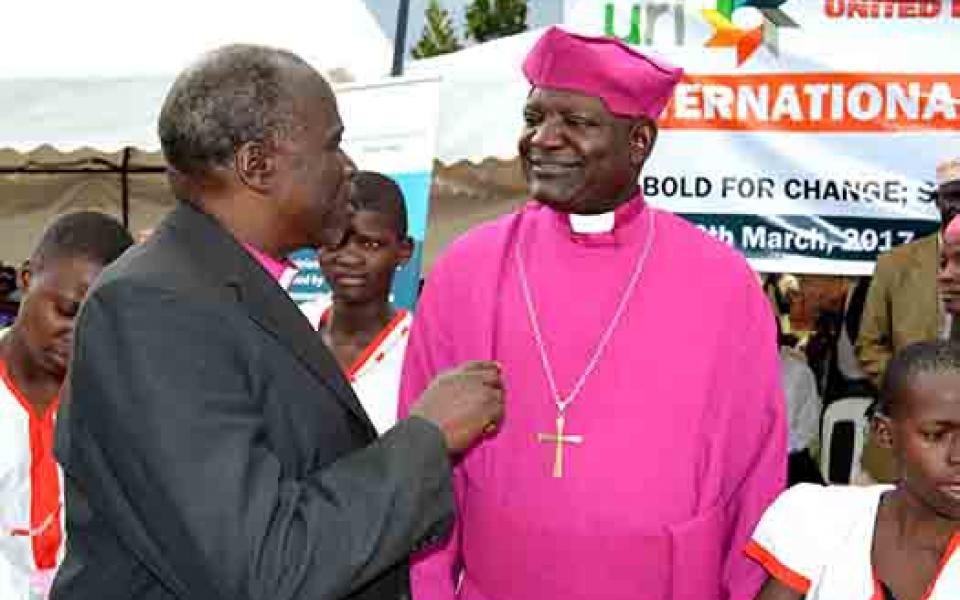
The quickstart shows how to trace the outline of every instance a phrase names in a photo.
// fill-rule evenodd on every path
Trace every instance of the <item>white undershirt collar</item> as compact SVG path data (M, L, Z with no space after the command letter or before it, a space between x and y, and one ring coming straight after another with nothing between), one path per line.
M585 215L575 214L569 214L569 220L571 229L574 233L581 234L596 234L609 233L614 229L615 223L615 212L611 211L606 213Z

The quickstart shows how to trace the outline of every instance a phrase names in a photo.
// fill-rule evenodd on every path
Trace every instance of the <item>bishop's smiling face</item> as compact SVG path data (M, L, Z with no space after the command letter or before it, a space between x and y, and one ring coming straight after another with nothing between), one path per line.
M524 110L524 124L519 143L522 169L533 198L561 212L583 214L606 213L631 197L635 193L639 169L649 150L638 137L636 122L611 114L601 99L579 93L534 87L528 97Z

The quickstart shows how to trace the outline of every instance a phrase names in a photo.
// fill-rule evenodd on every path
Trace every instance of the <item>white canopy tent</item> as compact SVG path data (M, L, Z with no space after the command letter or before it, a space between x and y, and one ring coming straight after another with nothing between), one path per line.
M521 71L521 62L545 29L541 28L475 45L455 53L409 63L405 72L414 76L437 76L443 80L439 130L441 134L438 144L438 159L445 164L453 164L459 161L479 162L488 158L509 159L516 156L518 135L522 124L523 105L530 88Z
M268 10L253 1L211 2L169 0L146 11L143 6L121 0L101 0L94 5L71 2L44 3L16 2L5 8L6 27L0 41L0 260L18 262L26 256L40 229L55 215L68 210L97 209L117 215L134 231L153 225L174 202L165 184L155 123L162 100L177 73L204 51L229 43L255 43L288 48L306 59L336 82L377 79L389 73L393 47L361 0L272 0Z
M261 3L244 0L228 2L198 2L194 0L167 0L148 13L141 6L123 0L100 0L93 15L90 4L57 2L55 19L50 17L50 4L22 2L5 7L5 22L11 24L0 38L0 146L27 153L44 144L66 152L85 146L112 153L128 146L150 152L158 150L155 127L159 105L174 76L202 52L231 42L257 43L291 49L324 72L333 73L334 79L375 79L388 74L392 52L391 45L361 0L273 0L266 11Z
M175 74L204 50L236 40L290 48L336 79L371 80L388 74L391 46L361 1L323 0L306 5L296 0L278 0L279 4L294 6L299 10L271 10L270 14L204 28L218 16L210 6L220 3L198 3L198 10L182 11L191 4L186 0L171 0L157 19L144 26L120 0L103 0L132 21L114 20L100 30L64 26L74 17L80 23L84 12L70 4L76 14L55 22L50 38L59 41L25 55L27 27L17 30L11 38L0 38L0 147L28 153L44 145L66 152L86 147L113 153L129 147L148 153L159 150L155 129L160 104ZM516 136L521 122L522 106L528 87L519 69L523 58L544 29L536 29L431 59L407 62L405 75L443 78L441 132L438 159L447 165L463 160L479 161L487 157L510 158L516 154ZM22 2L12 7L15 21L41 23L38 7ZM241 12L249 0L242 0L233 4L232 15ZM170 52L164 46L172 36L176 43Z

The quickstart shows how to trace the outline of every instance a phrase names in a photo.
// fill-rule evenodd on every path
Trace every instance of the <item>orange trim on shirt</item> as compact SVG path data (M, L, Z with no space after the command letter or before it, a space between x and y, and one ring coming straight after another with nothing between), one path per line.
M920 600L930 600L938 582L943 572L953 555L960 546L960 533L954 533L943 556L940 560L936 573L926 589ZM884 600L885 596L880 579L874 571L874 580L875 588L874 595L868 600Z
M353 383L353 378L370 359L376 352L379 347L400 324L406 317L409 312L403 309L399 309L391 320L368 345L361 353L350 367L345 373L348 379ZM319 323L323 325L328 323L332 312L332 307L327 307L322 314L320 318ZM384 359L386 354L381 352L376 358L377 362ZM405 334L409 332L409 328L406 328L401 332Z
M806 594L812 585L809 579L797 573L783 564L771 553L754 540L750 540L745 551L746 555L758 563L775 579L798 593Z
M960 546L960 532L953 534L946 550L939 564L935 575L920 600L929 600L934 592L937 583L950 560Z
M886 596L883 587L886 584L882 584L880 578L877 576L875 568L872 572L873 578L874 590L872 596L867 600L885 600Z
M62 533L60 523L60 483L58 470L53 450L54 436L54 419L59 403L59 397L55 397L43 415L39 415L12 379L5 361L0 360L0 377L17 401L28 414L30 454L30 531L25 532L15 531L30 536L34 560L38 569L48 569L56 567L57 555L62 542Z
M407 310L399 309L394 317L364 350L358 357L347 372L348 377L352 379L376 352L380 346L386 339L400 324L405 318L407 314Z

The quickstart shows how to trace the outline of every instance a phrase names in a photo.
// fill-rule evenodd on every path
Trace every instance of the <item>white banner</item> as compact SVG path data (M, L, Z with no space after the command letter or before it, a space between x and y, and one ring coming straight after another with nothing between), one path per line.
M937 215L932 199L935 164L946 158L960 155L960 79L956 61L960 53L960 0L614 0L570 0L566 12L567 28L581 33L615 35L637 47L683 67L687 74L661 119L661 135L642 181L649 201L683 215L744 252L758 270L816 273L869 274L877 253L935 230Z
M404 193L408 216L408 233L416 243L413 258L394 276L392 302L398 306L413 309L418 293L422 253L427 224L429 196L436 145L439 108L439 79L408 79L398 78L370 84L339 87L335 90L344 128L343 148L360 169L376 171L392 177ZM290 290L295 301L304 302L327 290L314 251L298 252L294 257L300 270Z

